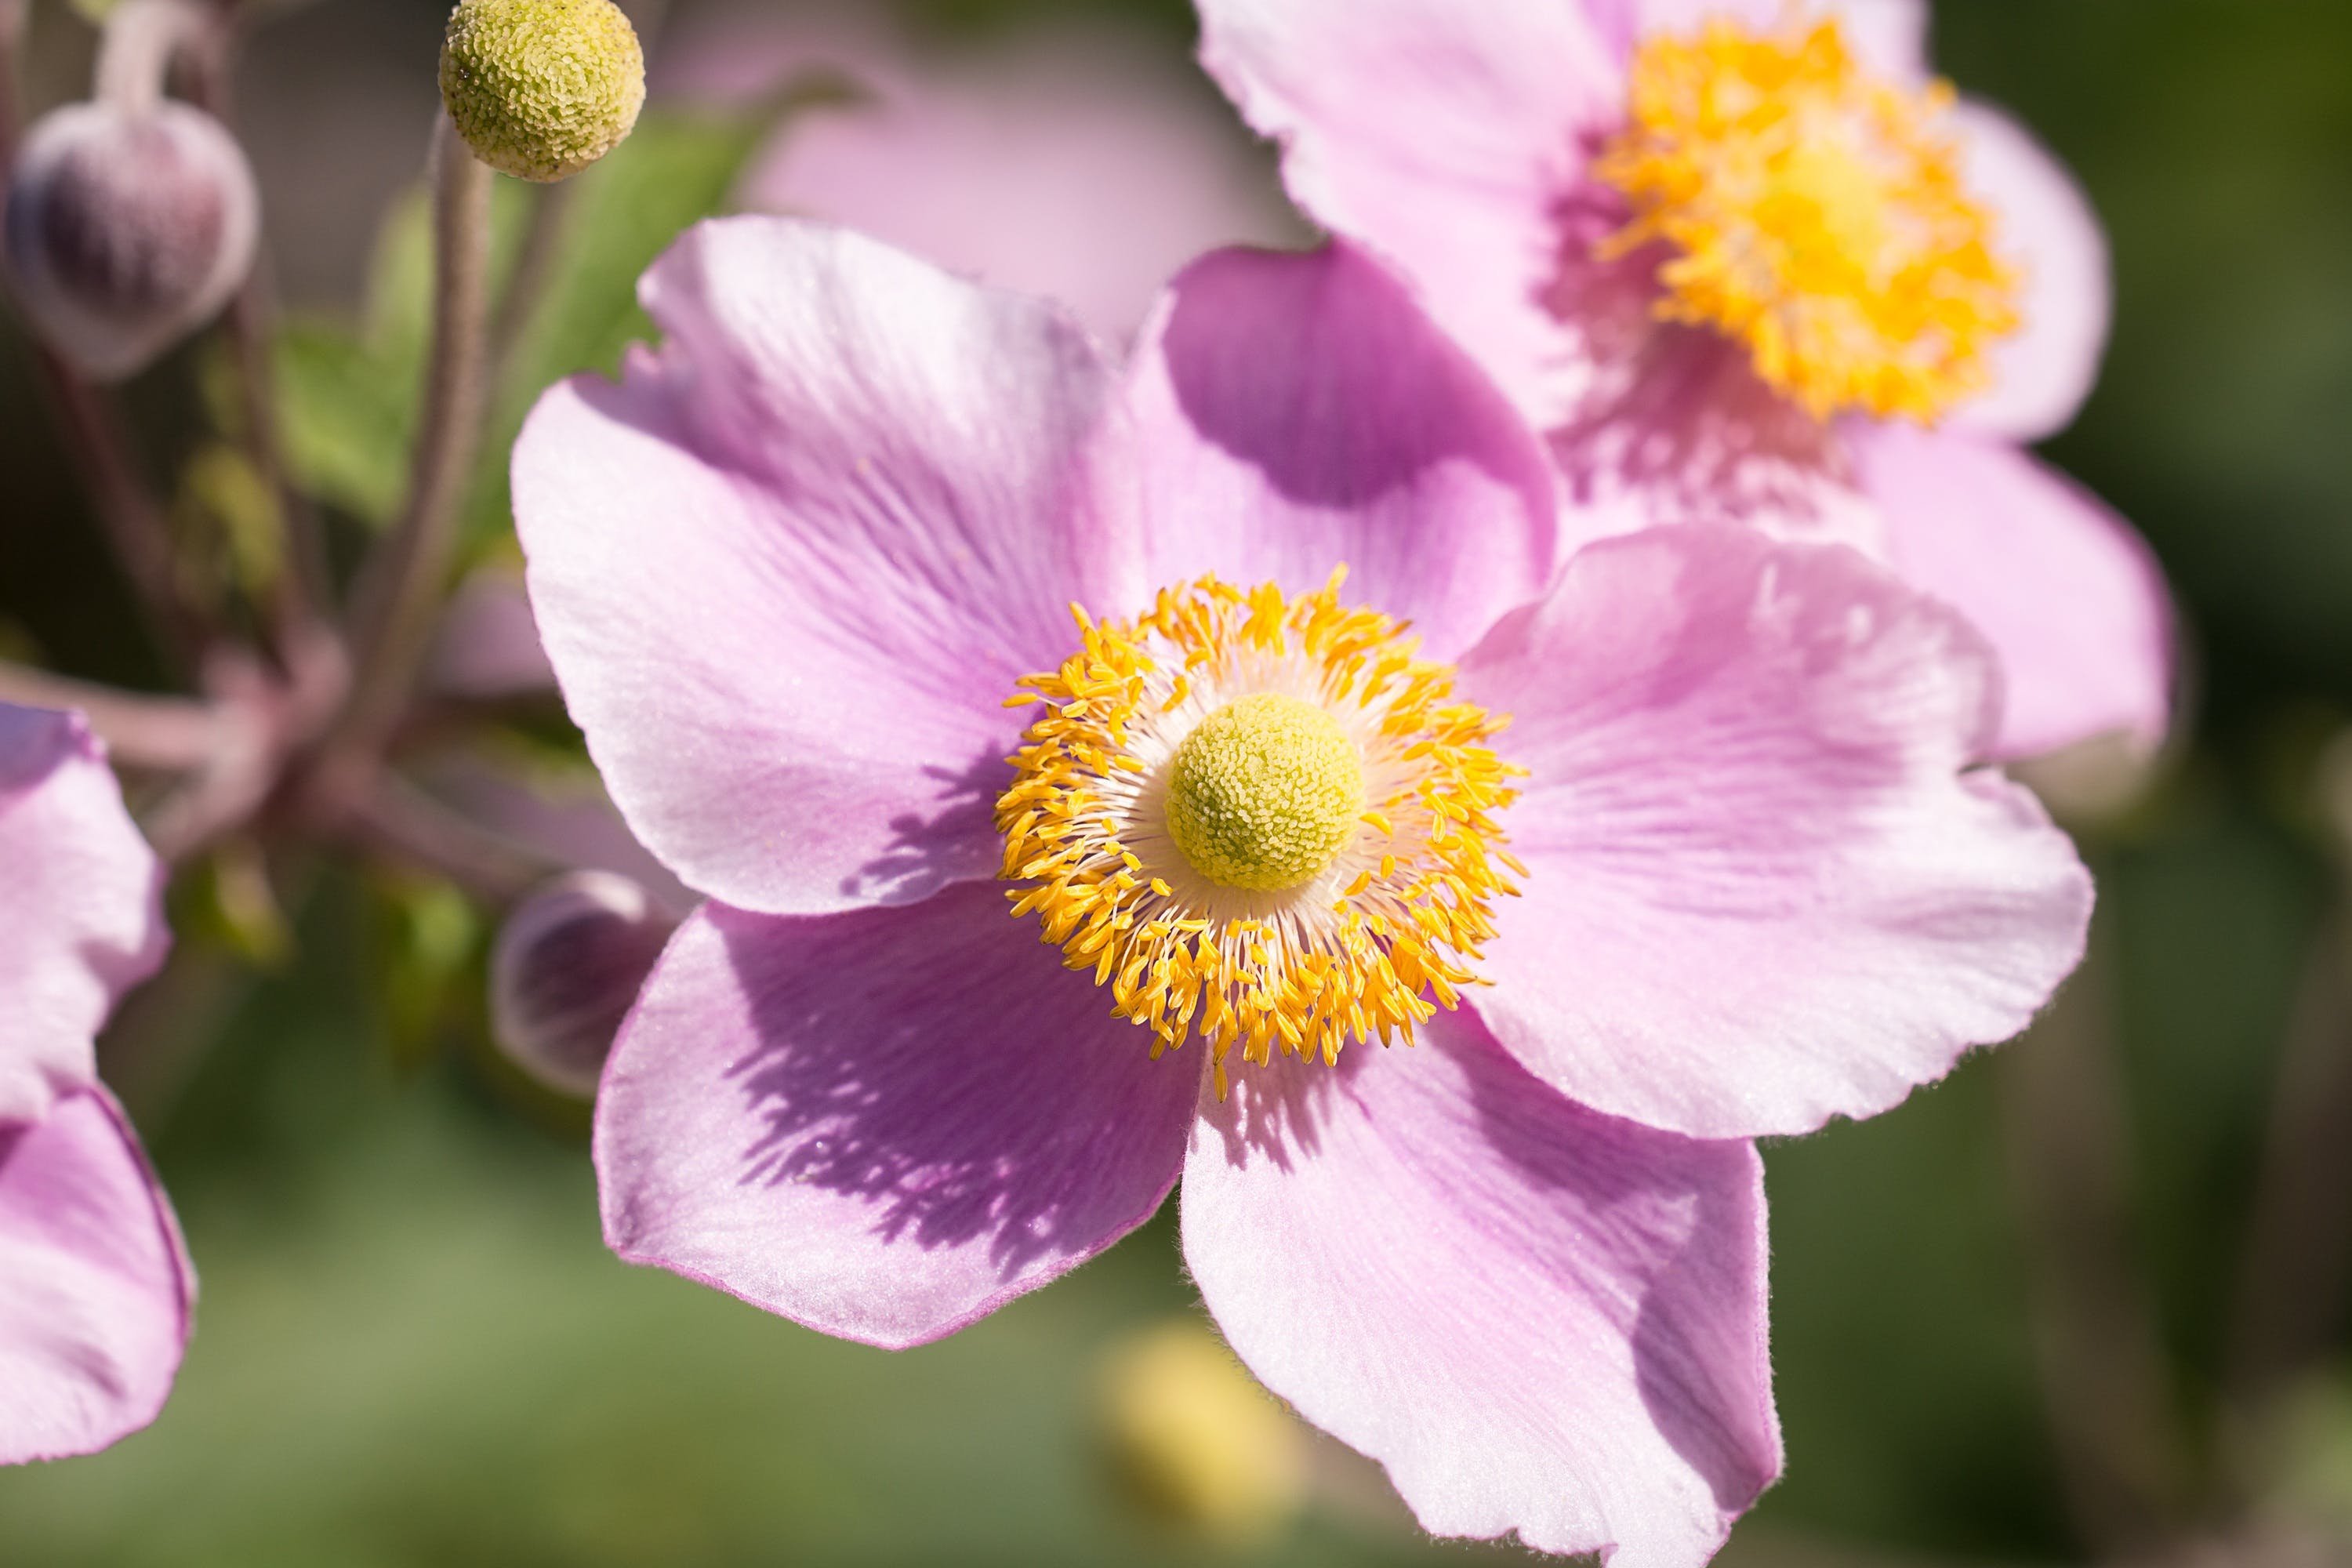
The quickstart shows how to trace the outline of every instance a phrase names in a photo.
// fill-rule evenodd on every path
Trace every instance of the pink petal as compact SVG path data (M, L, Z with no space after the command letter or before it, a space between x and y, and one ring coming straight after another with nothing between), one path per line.
M685 880L747 909L800 913L908 900L956 878L992 874L998 848L989 813L1017 726L999 706L1019 675L1056 666L1076 644L1066 604L1101 605L1118 572L1112 540L1079 507L1078 450L1096 420L1105 375L1089 343L1051 307L978 289L864 238L788 219L740 218L697 226L647 273L642 294L669 342L633 359L621 386L579 377L545 395L515 449L515 495L535 613L575 719L631 827Z
M1205 1101L1182 1183L1184 1254L1210 1310L1241 1359L1307 1418L1381 1461L1423 1524L1436 1534L1491 1537L1516 1531L1528 1545L1550 1553L1601 1551L1612 1568L1698 1568L1781 1465L1766 1343L1764 1211L1759 1164L1749 1144L1693 1142L1597 1115L1530 1079L1467 1011L1433 1020L1413 1049L1352 1047L1336 1069L1291 1063L1241 1071L1230 1102Z
M60 1098L44 1120L0 1131L0 1464L83 1455L104 1447L153 1421L170 1390L189 1333L194 1287L173 1215L118 1107L95 1085Z
M161 910L162 868L128 815L101 747L79 716L0 704L0 1124L35 1120L46 1114L55 1097L95 1079L92 1040L118 997L155 972L169 944Z
M1780 395L1759 377L1745 347L1709 329L1655 322L1650 316L1649 257L1640 268L1629 262L1588 265L1573 297L1591 375L1583 394L1547 434L1570 505L1564 522L1576 535L1568 544L1661 523L1746 522L1802 542L1842 542L1870 552L1880 547L1881 521L1853 490L1850 464L1836 430Z
M1110 1016L1108 996L1038 941L1034 921L1013 919L999 888L967 884L908 907L777 919L708 904L679 931L614 1048L597 1103L596 1153L607 1242L627 1261L658 1265L829 1333L895 1349L943 1337L1090 1258L1152 1214L1176 1179L1201 1072L1190 1054L1151 1061L1147 1034Z
M1301 226L1238 125L1193 72L1174 68L1155 29L1116 13L1009 29L953 50L927 49L898 37L866 5L846 14L739 8L699 25L698 37L664 40L669 85L696 90L725 73L755 101L812 68L842 71L861 89L855 97L814 104L791 118L746 182L752 205L835 220L973 277L1066 301L1091 327L1117 342L1131 338L1165 280L1195 255L1226 243L1289 241Z
M1960 617L1845 548L1775 545L1752 530L1659 529L1591 546L1572 560L1551 597L1507 621L1462 667L1465 693L1517 716L1500 748L1531 774L1502 822L1528 868L1524 897L1501 903L1478 1005L1498 1037L1545 1081L1602 1111L1705 1138L1806 1131L1834 1115L1868 1116L1948 1069L1966 1048L2015 1034L2078 959L2092 899L2089 877L2030 794L1977 763L1994 742L1999 711L1992 656Z
M1620 65L1577 4L1557 0L1201 0L1202 61L1256 130L1284 144L1286 183L1302 207L1333 231L1367 243L1401 266L1441 321L1538 421L1556 403L1565 340L1543 298L1559 258L1555 208L1580 185L1590 138L1611 130L1622 115Z
M2087 198L2063 165L2026 130L2001 111L1979 103L1961 103L1955 111L1969 184L1996 214L1995 245L2023 269L2022 328L1995 352L1993 388L1955 413L1955 424L2021 441L2040 439L2068 425L2096 379L2112 314L2110 268L2104 231Z
M1498 614L1539 594L1554 571L1554 502L1544 451L1497 392L1376 263L1338 244L1307 255L1229 249L1201 259L1176 279L1139 344L1126 402L1134 462L1118 475L1142 512L1146 580L1156 587L1213 572L1244 584L1274 578L1294 591L1320 586L1339 563L1349 566L1346 597L1411 619L1439 658L1466 649Z
M1815 0L1807 9L1813 15L1834 18L1856 56L1874 72L1908 83L1917 81L1929 74L1928 50L1929 8L1927 0ZM1771 0L1748 0L1748 4L1768 3Z
M1851 438L1864 485L1887 519L1889 562L1906 580L1961 609L2000 653L2007 701L1998 750L2005 757L2032 756L2118 731L2151 751L2164 737L2171 709L2171 614L2161 570L2144 542L2103 503L2061 474L2004 443L1960 433L1893 426L1853 431Z

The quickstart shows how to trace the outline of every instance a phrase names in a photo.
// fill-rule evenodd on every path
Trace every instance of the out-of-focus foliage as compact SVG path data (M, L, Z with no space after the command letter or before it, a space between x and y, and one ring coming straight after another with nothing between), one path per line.
M547 384L578 370L614 370L625 343L651 333L634 295L636 277L684 226L719 209L744 164L772 128L778 109L743 116L650 112L615 153L564 187L544 192L500 180L494 197L492 264L496 289L503 298L521 279L530 300L521 319L499 321L504 354L482 458L467 502L468 535L478 543L492 540L509 526L505 455L531 403ZM363 310L356 323L320 314L299 319L283 333L278 353L289 453L306 484L322 498L373 525L387 523L404 489L409 431L426 352L431 263L429 226L422 191L397 204L378 243Z

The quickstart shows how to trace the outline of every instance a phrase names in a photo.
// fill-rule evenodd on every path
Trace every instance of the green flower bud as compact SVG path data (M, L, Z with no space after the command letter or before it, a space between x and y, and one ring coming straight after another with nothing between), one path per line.
M596 162L630 133L646 93L643 52L633 27L611 0L461 0L450 16L439 72L443 99L457 130L480 160L504 174L541 183L563 179Z

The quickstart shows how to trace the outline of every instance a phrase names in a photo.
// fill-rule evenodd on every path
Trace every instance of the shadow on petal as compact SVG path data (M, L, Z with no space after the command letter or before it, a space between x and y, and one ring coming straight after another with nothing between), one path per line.
M1138 1194L1111 1197L1121 1216L1105 1215L1106 1185L1118 1193L1118 1145L1180 1122L1195 1079L1181 1061L1150 1062L1147 1037L1108 1018L1107 998L1005 913L1001 889L978 885L950 889L902 918L876 910L810 921L790 970L778 969L765 921L728 931L728 947L758 1046L739 1055L727 1074L755 1113L756 1136L740 1152L739 1183L751 1187L817 1187L868 1205L873 1236L935 1249L984 1243L992 1264L1008 1279L1047 1255L1092 1248L1112 1218L1139 1219ZM945 927L960 912L984 938L975 944ZM1171 1173L1176 1159L1172 1137L1160 1164Z
M973 866L972 846L996 835L994 812L996 801L1015 776L1001 748L984 752L961 772L943 766L925 766L920 773L943 785L937 809L928 814L903 813L887 820L892 839L884 852L865 863L839 884L844 898L890 901L893 889L934 889L960 879L988 876L990 868Z

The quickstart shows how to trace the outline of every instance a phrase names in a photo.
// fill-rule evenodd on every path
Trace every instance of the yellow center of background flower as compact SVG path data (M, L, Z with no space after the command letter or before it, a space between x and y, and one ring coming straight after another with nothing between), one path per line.
M1943 81L1910 92L1871 75L1853 58L1834 22L1762 37L1717 19L1695 37L1657 36L1644 41L1632 65L1629 124L1611 141L1593 167L1631 201L1633 218L1601 246L1605 258L1663 241L1676 253L1660 268L1660 318L1717 330L1745 344L1761 378L1820 418L1855 410L1928 423L1990 384L1989 347L2018 326L2018 277L1991 249L1991 220L1961 183L1958 150L1941 127L1954 97Z
M1400 622L1338 601L1344 569L1318 592L1288 597L1272 583L1245 592L1213 578L1160 591L1150 612L1130 622L1097 622L1073 606L1084 646L1055 671L1027 677L1008 705L1045 704L1011 762L1017 774L995 807L1013 915L1040 917L1042 940L1063 948L1065 964L1109 987L1116 1013L1152 1031L1154 1057L1197 1034L1208 1041L1221 1095L1231 1050L1262 1065L1276 1051L1332 1063L1349 1041L1406 1042L1436 1008L1455 1006L1491 926L1490 900L1516 892L1503 871L1525 872L1505 848L1494 815L1516 797L1513 769L1485 744L1507 721L1452 696L1453 669L1420 658Z
M1175 753L1166 807L1167 827L1181 853L1202 876L1221 886L1265 890L1290 889L1326 868L1353 834L1365 802L1363 773L1354 744L1334 718L1321 707L1296 697L1268 692L1242 697L1213 713L1188 735Z

